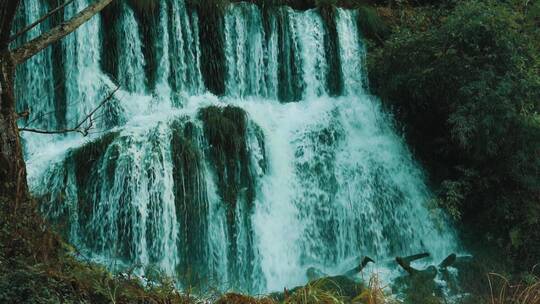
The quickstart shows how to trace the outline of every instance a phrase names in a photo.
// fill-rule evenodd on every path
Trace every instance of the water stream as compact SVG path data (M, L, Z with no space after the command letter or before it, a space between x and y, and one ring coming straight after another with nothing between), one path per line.
M365 64L366 51L355 10L337 9L330 18L323 18L318 9L298 11L285 7L262 9L253 4L237 3L227 7L224 14L213 19L180 0L159 1L154 15L143 15L123 2L109 9L115 20L98 15L54 48L49 48L17 70L19 108L32 108L31 119L20 124L49 129L74 125L94 109L118 85L116 96L93 116L87 138L77 134L51 136L23 134L31 189L43 202L42 212L87 256L117 271L133 267L140 275L156 269L176 278L181 286L232 288L253 293L278 290L307 282L306 269L313 265L329 273L339 273L355 266L359 256L368 255L382 262L397 256L429 251L436 262L457 249L455 237L440 211L429 205L432 196L420 169L376 97L369 94ZM48 9L38 0L27 0L18 15L21 25L36 19ZM66 18L88 4L90 0L77 0L64 13ZM45 25L29 33L27 40L46 29ZM392 273L382 265L377 271Z

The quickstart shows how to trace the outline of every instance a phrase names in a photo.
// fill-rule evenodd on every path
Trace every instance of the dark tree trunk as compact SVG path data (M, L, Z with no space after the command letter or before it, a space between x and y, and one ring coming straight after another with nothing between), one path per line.
M28 190L26 178L26 171L17 124L17 118L15 109L14 88L15 63L12 56L7 47L13 19L17 8L19 4L19 0L11 0L0 2L0 116L0 198L3 198L6 203L9 203L10 214L15 214L19 206L20 202L28 199ZM0 206L4 208L8 206Z

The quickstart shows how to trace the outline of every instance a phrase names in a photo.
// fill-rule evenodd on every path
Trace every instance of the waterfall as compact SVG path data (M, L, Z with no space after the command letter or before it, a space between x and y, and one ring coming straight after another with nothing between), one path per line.
M68 124L73 124L79 122L88 114L97 107L99 102L104 98L107 89L112 86L109 80L100 69L101 51L101 43L100 38L101 30L99 16L97 16L81 26L77 31L71 34L62 41L63 55L65 59L64 65L66 96L67 103L65 116ZM73 16L92 2L85 0L76 0L74 3L65 9L65 18L69 18Z
M266 78L264 74L266 70L264 61L265 49L264 30L262 26L262 18L260 10L255 6L243 3L230 7L225 16L225 50L228 71L227 76L227 95L234 97L257 96L267 96L268 89L266 83Z
M56 95L55 84L51 76L53 72L52 51L50 47L46 49L30 59L24 64L19 66L17 72L18 76L16 79L16 92L18 103L18 110L22 112L28 110L33 114L31 119L24 123L45 128L54 127L59 123L56 115L47 115L51 110L55 108L55 101ZM26 2L21 4L22 11L17 15L15 27L22 29L26 25L35 21L36 16L40 16L46 12L47 8L42 2L36 1ZM47 29L48 24L43 23L38 25L16 41L16 43L21 43L33 39Z
M29 184L34 194L40 198L42 211L82 253L118 272L130 269L141 275L157 270L175 278L181 288L236 290L254 293L280 290L307 282L306 269L313 266L335 275L355 266L362 254L376 259L384 273L392 277L392 271L383 265L396 256L429 251L435 261L458 249L454 234L441 211L430 205L432 195L419 168L376 97L369 94L365 61L366 47L358 26L357 12L339 8L328 15L315 8L301 11L286 7L261 7L247 3L235 3L212 13L179 0L160 1L153 14L145 15L125 2L111 8L114 20L100 20L107 16L97 16L61 42L59 53L48 49L17 70L17 99L27 101L34 109L29 119L43 112L44 116L35 126L52 129L74 124L94 109L118 85L116 96L93 116L89 137L72 134L43 139L43 135L25 134ZM38 0L27 0L19 13L19 23L24 24L36 19L45 11ZM63 12L66 19L91 1L77 0ZM62 83L66 105L59 103L54 83ZM34 36L44 29L37 28L27 36ZM64 62L56 73L54 62ZM115 52L103 48L110 45Z
M367 86L365 62L366 52L363 42L358 32L356 19L358 18L357 13L338 9L337 28L339 39L340 58L344 83L344 90L345 94L365 94L364 90Z
M128 91L132 92L141 93L145 93L145 75L144 71L145 61L142 51L142 44L139 35L139 31L133 10L127 6L124 2L121 2L122 10L119 19L118 26L115 30L122 39L117 39L117 49L119 50L117 67L118 81L120 85Z
M204 89L202 77L200 70L200 50L198 38L198 18L197 13L189 14L187 9L185 3L178 1L173 1L171 5L172 9L172 19L171 37L170 42L172 47L171 64L174 68L172 81L175 91L185 92L192 95L202 93Z

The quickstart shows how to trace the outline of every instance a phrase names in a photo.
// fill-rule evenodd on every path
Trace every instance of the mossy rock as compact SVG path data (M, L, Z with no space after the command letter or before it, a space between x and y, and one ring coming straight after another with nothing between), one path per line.
M171 141L171 146L174 184L173 188L175 200L176 215L180 225L178 242L183 258L176 269L182 278L183 284L193 287L201 287L207 274L205 262L206 255L205 244L199 240L207 238L208 200L206 194L206 180L204 174L204 168L202 151L199 145L199 131L191 121L178 120L174 122L171 127L173 131Z
M224 15L225 9L228 5L228 1L205 0L192 0L187 3L189 9L197 12L199 22L199 34L201 53L201 71L206 88L215 95L221 96L225 94L226 64L225 51L224 44L225 40L224 27Z
M96 174L96 166L103 157L110 146L119 136L119 132L110 132L95 140L84 145L84 146L71 150L69 155L66 161L66 165L72 166L74 172L77 190L77 200L79 221L84 225L91 217L93 206L92 200L93 192L91 185L97 177ZM114 173L114 168L106 168L109 174Z
M326 80L329 93L332 96L340 96L343 92L343 82L341 70L341 64L339 50L339 36L337 30L337 25L335 20L336 16L336 7L333 5L323 5L318 8L326 28L326 33L324 37L324 42L329 64L329 68Z
M254 183L252 175L249 168L250 164L249 155L247 144L247 119L246 114L243 109L237 107L229 106L223 107L211 106L206 108L201 109L199 113L199 118L203 121L205 137L209 145L208 151L214 165L216 176L217 174L219 192L224 201L234 207L242 191L246 191L248 201L254 200Z
M75 167L75 174L77 178L77 185L82 186L86 184L96 163L103 155L112 142L119 136L119 132L110 132L95 140L86 144L79 148L70 151L70 159L72 159Z
M226 216L229 240L234 240L238 235L239 231L252 231L251 223L247 218L252 212L256 191L257 175L248 146L249 138L247 114L241 108L232 106L221 107L211 106L200 110L199 117L203 124L204 134L207 144L204 150L215 178L218 193L224 205ZM246 260L252 260L254 251L253 239L247 238L247 250L239 252L235 242L230 242L228 256L233 262L229 264L230 281L232 285L244 286L254 283L246 280L252 270L244 270L236 265L237 261L236 257L241 253ZM237 207L244 210L237 214ZM258 138L259 142L263 140Z

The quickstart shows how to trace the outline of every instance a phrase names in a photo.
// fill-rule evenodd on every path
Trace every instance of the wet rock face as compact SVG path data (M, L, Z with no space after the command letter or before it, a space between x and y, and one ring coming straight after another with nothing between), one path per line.
M43 210L78 247L126 264L143 263L147 265L168 263L183 283L193 286L204 286L209 278L217 280L224 275L228 275L231 285L253 288L248 276L256 271L253 264L243 265L241 261L254 261L253 233L249 217L252 211L259 174L266 172L266 157L254 158L250 149L264 150L264 137L260 128L248 120L246 113L241 108L212 106L200 110L196 118L182 117L150 127L140 133L127 131L109 133L70 152L67 158L52 168L47 179L51 191L42 197ZM222 250L225 272L208 265L217 250ZM222 233L224 243L217 249L211 240L218 233Z
M254 197L254 185L252 175L249 168L250 164L249 153L247 149L247 127L246 114L242 109L229 106L222 108L213 106L202 109L199 113L199 117L203 121L205 137L208 142L209 146L207 150L214 164L220 190L220 194L226 203L230 204L234 207L242 192L245 194L248 201L252 201Z
M249 284L247 279L253 271L253 264L247 267L239 267L237 259L243 249L247 261L252 261L255 255L252 234L252 224L249 217L253 210L253 203L256 195L257 179L256 171L248 148L250 129L245 111L238 107L228 106L222 108L213 106L199 110L199 117L203 123L203 127L207 146L205 150L207 157L212 163L212 170L215 176L219 194L226 206L227 222L229 239L234 239L238 237L244 232L248 233L245 243L239 244L232 242L230 245L229 258L233 261L230 265L230 272L237 281ZM255 132L256 145L265 140L261 137L262 133Z
M209 1L200 1L200 5L194 5L194 9L198 14L200 34L202 63L201 70L205 84L209 91L219 96L225 95L226 62L224 50L224 40L225 38L223 30L224 24L224 10L218 8Z

